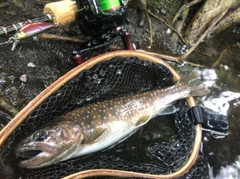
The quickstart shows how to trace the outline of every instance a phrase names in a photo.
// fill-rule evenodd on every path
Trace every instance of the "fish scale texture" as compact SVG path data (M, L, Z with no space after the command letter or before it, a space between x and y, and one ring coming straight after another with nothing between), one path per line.
M126 140L109 149L56 164L40 169L29 170L17 168L18 159L14 158L13 149L17 142L19 141L31 131L45 124L64 113L87 104L94 103L94 102L157 88L162 88L173 85L172 75L169 69L162 65L142 60L135 57L124 58L120 57L116 57L108 61L104 61L99 63L90 69L83 71L69 81L56 92L54 93L38 106L13 133L8 139L0 150L0 157L3 159L0 165L4 170L0 171L0 176L7 178L35 178L54 179L63 177L79 171L90 169L104 168L125 170L156 174L162 174L171 173L178 170L187 160L191 152L195 135L195 128L187 115L187 111L189 107L186 100L180 100L176 102L180 110L172 115L175 125L176 136L166 141L159 142L158 140L153 140L146 143L141 143L142 138L138 139L138 134L142 131L138 131ZM180 178L189 178L204 179L208 178L207 164L202 154L200 154L196 162L189 172Z

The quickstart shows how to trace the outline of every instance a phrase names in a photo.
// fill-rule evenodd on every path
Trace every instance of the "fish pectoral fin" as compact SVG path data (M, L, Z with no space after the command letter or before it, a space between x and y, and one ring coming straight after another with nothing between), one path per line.
M136 128L137 127L141 126L148 122L151 116L149 115L144 115L140 117L136 124Z
M172 103L168 105L157 113L157 115L161 115L159 116L163 115L167 115L172 114L178 111L179 109L179 107L174 104L173 105Z
M93 143L98 141L96 139L100 137L105 131L107 129L103 128L100 128L100 127L95 129L94 130L91 134L84 142L84 143L88 142L86 143L92 142L90 143L94 142Z

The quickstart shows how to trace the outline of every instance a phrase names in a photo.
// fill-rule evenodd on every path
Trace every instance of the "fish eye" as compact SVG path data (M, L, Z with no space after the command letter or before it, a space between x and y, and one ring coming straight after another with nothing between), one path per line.
M42 141L47 138L48 134L47 132L43 131L38 131L34 133L32 137L33 140L38 141Z

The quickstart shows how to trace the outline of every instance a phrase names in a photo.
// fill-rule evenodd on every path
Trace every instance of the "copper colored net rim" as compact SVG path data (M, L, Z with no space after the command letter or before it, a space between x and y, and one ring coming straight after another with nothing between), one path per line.
M180 79L180 77L176 71L167 63L156 57L145 54L145 53L127 50L120 50L122 51L117 51L105 53L91 59L76 67L61 77L48 87L44 90L24 107L0 132L0 148L8 137L25 119L33 110L47 98L56 91L60 88L67 82L83 71L91 68L100 62L110 60L116 56L125 57L137 57L144 60L164 65L170 70L173 75L174 82ZM194 164L199 152L201 143L202 133L201 126L199 123L196 127L196 133L195 140L191 155L186 163L177 171L171 174L163 175L155 175L145 174L115 170L100 169L90 170L85 171L71 175L65 178L80 178L91 176L114 176L131 177L154 178L173 178L181 176L187 172L192 166ZM190 106L195 106L195 100L190 96L187 100Z

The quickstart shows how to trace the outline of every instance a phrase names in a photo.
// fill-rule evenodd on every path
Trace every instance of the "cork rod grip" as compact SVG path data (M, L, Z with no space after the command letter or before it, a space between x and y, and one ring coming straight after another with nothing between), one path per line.
M53 22L56 23L60 27L67 25L75 21L77 17L77 5L74 1L70 0L65 0L56 2L50 3L48 3L44 8L43 13L44 15L49 14L53 17Z

